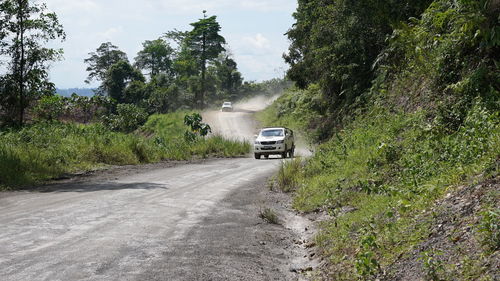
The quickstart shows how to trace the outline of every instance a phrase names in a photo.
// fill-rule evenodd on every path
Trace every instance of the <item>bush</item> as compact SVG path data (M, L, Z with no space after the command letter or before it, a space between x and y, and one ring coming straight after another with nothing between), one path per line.
M487 248L489 252L493 252L500 249L500 208L488 208L488 209L480 213L481 217L480 221L477 228L480 235L480 240L483 246Z
M51 121L56 120L64 113L66 104L65 105L65 100L62 96L56 95L49 96L45 96L40 99L34 109L34 113L39 119Z
M148 119L148 115L146 111L142 108L132 104L118 104L116 109L117 113L104 118L105 122L110 129L123 132L131 132L137 129L145 123Z

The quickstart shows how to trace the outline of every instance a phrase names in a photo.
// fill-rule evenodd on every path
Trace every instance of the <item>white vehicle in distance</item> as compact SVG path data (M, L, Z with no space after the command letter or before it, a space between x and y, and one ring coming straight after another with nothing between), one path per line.
M229 111L233 111L232 103L230 102L224 102L221 109L222 112Z
M275 127L271 128L265 128L261 129L260 133L256 137L254 144L254 153L255 159L259 159L263 156L267 158L271 155L280 155L284 158L286 158L288 153L289 157L293 158L295 148L293 131L287 128L281 127Z

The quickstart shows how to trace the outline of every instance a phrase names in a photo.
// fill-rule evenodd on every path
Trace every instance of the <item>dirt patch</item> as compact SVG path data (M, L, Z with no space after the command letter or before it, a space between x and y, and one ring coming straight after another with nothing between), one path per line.
M500 280L500 251L487 251L480 241L477 227L480 222L485 206L500 206L500 176L478 184L460 187L446 195L444 199L438 201L433 209L424 214L425 217L433 217L434 221L429 237L413 251L388 268L386 275L380 279L385 280Z

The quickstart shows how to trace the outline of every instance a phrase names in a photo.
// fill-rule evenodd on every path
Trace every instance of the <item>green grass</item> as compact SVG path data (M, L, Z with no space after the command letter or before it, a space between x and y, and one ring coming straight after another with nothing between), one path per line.
M269 208L265 208L260 210L259 215L260 218L271 224L279 224L279 220L277 215L275 211Z
M389 265L427 238L433 218L421 215L434 206L434 201L458 184L471 183L498 174L498 161L500 153L500 124L497 112L490 112L478 101L470 109L461 127L451 134L438 118L433 119L423 110L412 113L392 112L381 107L373 106L369 112L353 121L329 141L319 146L314 156L307 160L305 167L292 163L284 164L277 176L284 179L278 185L281 190L296 190L293 205L298 211L309 212L320 209L327 211L336 218L322 224L321 230L316 239L325 256L329 257L332 264L338 274L331 278L350 280L377 273L379 265L383 267ZM365 241L370 240L375 246L367 247ZM344 213L345 208L352 210Z
M221 157L233 157L247 155L250 150L250 144L242 142L225 139L219 136L200 138L194 142L188 143L184 140L183 135L186 128L183 124L184 112L171 113L173 114L151 116L143 128L133 134L128 134L113 132L99 124L85 125L70 123L40 123L28 126L18 130L12 130L0 132L0 189L12 188L35 183L54 178L66 173L84 170L88 170L107 165L124 165L157 162L163 160L186 160L194 158Z

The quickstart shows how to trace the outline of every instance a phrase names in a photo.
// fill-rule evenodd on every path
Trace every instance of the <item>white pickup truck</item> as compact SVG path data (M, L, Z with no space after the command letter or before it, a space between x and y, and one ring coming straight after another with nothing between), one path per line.
M260 133L256 137L254 144L254 153L255 159L259 159L263 156L267 158L271 155L280 155L284 158L289 157L293 158L294 154L295 147L293 131L287 128L283 127L273 127L271 128L265 128L261 129Z

